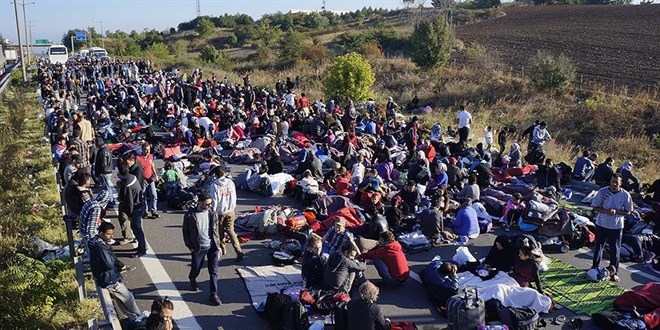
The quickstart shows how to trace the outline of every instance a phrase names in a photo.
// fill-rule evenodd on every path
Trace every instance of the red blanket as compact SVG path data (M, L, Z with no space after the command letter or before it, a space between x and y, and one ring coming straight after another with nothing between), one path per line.
M650 282L639 289L634 291L629 291L622 294L614 300L615 308L626 311L631 311L634 305L639 313L647 313L655 310L660 307L660 283Z

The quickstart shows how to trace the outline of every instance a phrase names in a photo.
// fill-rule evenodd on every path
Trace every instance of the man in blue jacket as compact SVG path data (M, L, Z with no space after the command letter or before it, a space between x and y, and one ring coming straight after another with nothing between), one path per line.
M112 240L114 232L114 226L112 223L103 221L98 228L98 234L91 239L88 243L90 258L90 266L96 282L99 286L108 290L112 298L127 316L139 322L143 317L141 312L135 301L134 297L124 284L119 271L116 266L117 259L109 245Z

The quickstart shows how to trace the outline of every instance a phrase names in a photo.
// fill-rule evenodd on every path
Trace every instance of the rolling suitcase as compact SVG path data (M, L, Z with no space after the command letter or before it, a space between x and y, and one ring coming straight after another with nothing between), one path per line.
M469 330L476 329L480 326L486 324L485 319L485 304L483 298L478 296L477 290L476 288L470 289L465 288L463 293L460 293L451 297L447 302L447 310L448 330Z

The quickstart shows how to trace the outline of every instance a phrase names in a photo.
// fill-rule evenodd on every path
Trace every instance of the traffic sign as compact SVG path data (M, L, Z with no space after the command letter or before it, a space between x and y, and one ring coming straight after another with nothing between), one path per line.
M84 41L87 40L86 37L86 32L84 31L79 31L77 32L76 33L76 40L80 41Z
M47 45L51 44L51 41L47 39L36 39L35 41L34 39L34 44L37 45Z

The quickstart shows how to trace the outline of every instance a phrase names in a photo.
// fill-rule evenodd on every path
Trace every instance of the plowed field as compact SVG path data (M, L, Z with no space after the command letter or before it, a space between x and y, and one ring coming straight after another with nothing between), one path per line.
M607 84L626 85L634 89L649 86L660 87L660 4L654 5L622 6L540 6L514 7L506 10L507 16L469 25L457 27L457 37L466 42L475 41L496 52L500 60L519 70L539 50L545 50L555 54L565 53L578 67L578 79L582 75L585 80L592 80Z

